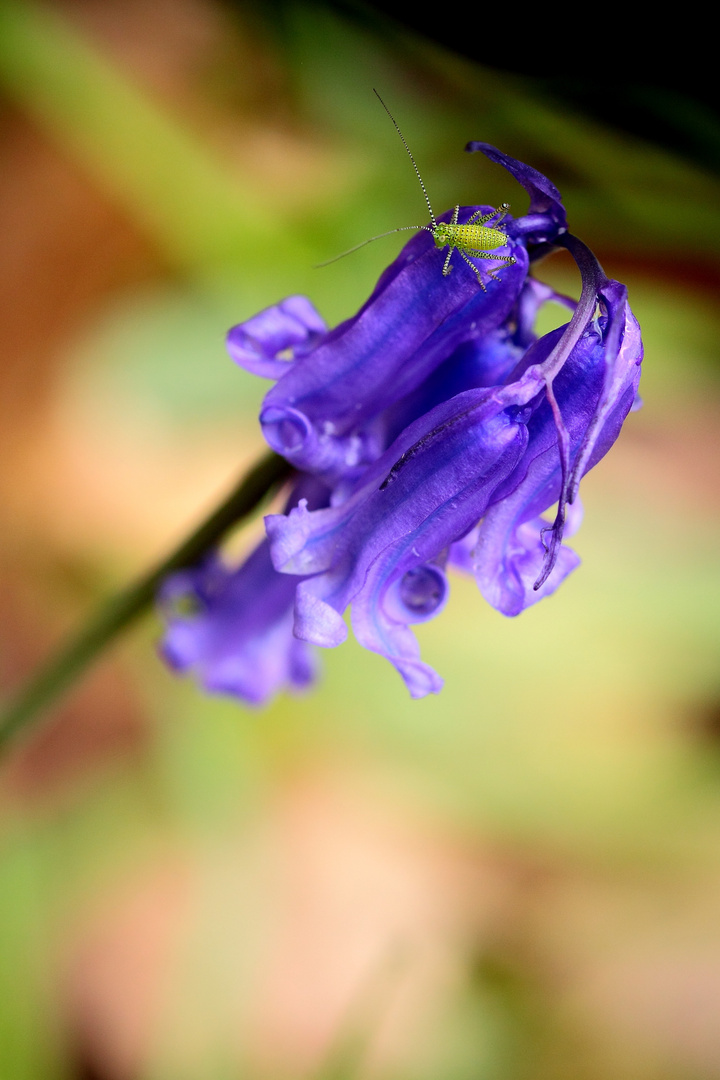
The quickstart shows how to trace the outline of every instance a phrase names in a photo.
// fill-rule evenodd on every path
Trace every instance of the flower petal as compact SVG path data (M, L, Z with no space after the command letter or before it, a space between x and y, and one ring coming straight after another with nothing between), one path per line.
M539 171L524 163L505 154L490 144L471 140L466 146L466 152L481 152L491 160L507 169L528 192L531 200L528 214L516 220L508 232L514 235L524 235L528 243L541 244L551 242L567 229L566 213L560 193L554 184Z
M358 432L388 408L416 390L463 342L485 338L509 317L527 272L527 255L522 243L510 242L509 249L516 263L501 268L502 278L491 280L483 293L473 273L458 259L450 281L442 275L443 257L425 232L417 234L383 275L369 300L354 317L332 331L309 353L292 365L266 396L261 415L264 430L271 445L278 448L277 421L291 415L296 426L303 415L308 431L303 439L292 438L281 451L298 467L336 481L347 470L372 459L379 452L376 444L358 445ZM463 209L461 217L466 220L476 208Z
M536 600L534 593L552 591L576 563L561 545L571 481L559 450L558 427L560 422L573 472L583 474L604 456L617 437L636 395L642 346L637 325L624 296L609 282L601 295L604 310L575 345L552 383L553 399L541 394L528 424L529 442L523 459L498 492L480 528L474 565L479 586L487 601L507 615L515 615ZM530 349L524 361L530 365L525 375L542 369L546 357L552 357L565 331L561 328L545 336ZM535 520L556 502L560 505L553 525L541 523L538 545L528 532L520 536L520 527ZM537 575L531 589L526 585L530 566L535 566Z
M316 575L305 579L297 588L295 632L306 640L326 645L329 633L336 644L339 624L330 625L328 607L340 615L353 604L353 627L359 642L389 658L407 681L412 694L435 692L438 677L418 661L417 645L408 625L434 616L441 610L446 594L445 579L435 556L464 534L481 518L499 485L510 475L524 451L527 439L526 426L510 417L492 389L466 392L413 423L369 471L368 483L344 504L311 512L301 505L287 516L272 515L265 519L274 562L281 570ZM431 441L423 448L424 435Z
M313 681L316 669L315 658L307 645L293 637L293 606L297 578L278 574L270 562L268 541L264 541L243 565L234 570L225 566L213 555L201 567L172 576L165 582L159 601L167 620L167 628L160 648L163 656L176 671L193 671L207 691L234 695L249 704L261 704L284 686L300 690Z
M285 374L296 357L313 345L327 330L326 325L309 300L305 296L297 295L285 299L279 304L266 309L247 321L231 328L227 335L226 345L231 358L240 366L253 373L268 378L279 379ZM281 352L289 354L284 359L280 357Z

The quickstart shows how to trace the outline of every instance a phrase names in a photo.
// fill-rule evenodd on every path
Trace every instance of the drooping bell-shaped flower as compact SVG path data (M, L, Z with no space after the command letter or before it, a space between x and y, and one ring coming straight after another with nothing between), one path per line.
M415 697L440 688L438 676L419 660L417 644L408 626L440 612L447 590L444 568L449 553L472 534L472 544L467 556L485 598L506 615L515 615L555 589L580 560L562 542L568 504L574 500L580 477L609 450L635 400L642 350L637 323L629 310L623 286L598 279L598 311L578 334L572 323L533 342L502 385L461 392L411 423L365 474L362 485L345 503L312 513L302 504L288 515L265 519L274 563L279 570L308 576L296 589L295 632L300 638L327 646L339 644L347 633L340 615L352 604L353 628L360 643L392 660ZM429 596L415 609L401 597L412 595L419 581L427 584ZM552 524L540 516L557 502L559 509Z
M578 527L581 515L577 494L580 479L609 450L636 398L642 352L639 327L629 308L625 287L607 278L586 245L569 233L560 194L547 177L485 144L469 143L512 173L531 195L528 214L504 222L512 264L502 266L481 289L471 268L458 259L451 277L442 276L443 256L427 232L418 232L388 268L359 313L331 331L305 297L291 297L230 331L227 344L234 359L247 369L276 381L263 402L259 418L268 444L323 489L324 499L295 493L285 513L266 517L267 542L204 607L202 619L171 623L165 646L177 666L194 664L206 685L251 699L247 681L233 683L232 668L263 672L262 653L285 657L279 667L268 660L257 701L281 685L303 682L303 664L293 646L337 646L347 635L343 614L350 606L354 633L362 645L390 659L415 698L441 689L441 678L421 660L411 625L438 615L448 595L448 565L472 571L485 598L503 614L514 615L554 591L580 560L562 541ZM531 264L554 246L566 246L580 269L583 290L577 304L528 275ZM547 300L564 304L573 312L567 325L538 338L535 327L538 313ZM266 626L256 613L260 595L267 595ZM460 223L485 208L461 208Z

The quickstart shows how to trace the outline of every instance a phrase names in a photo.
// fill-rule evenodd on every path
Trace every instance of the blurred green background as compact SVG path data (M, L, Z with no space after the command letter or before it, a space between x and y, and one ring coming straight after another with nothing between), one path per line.
M304 698L281 697L261 712L209 697L166 671L154 653L161 626L152 616L118 645L36 731L17 743L0 769L0 1080L230 1080L385 1080L696 1080L720 1076L720 621L719 334L720 214L717 121L690 82L682 93L641 80L604 97L576 63L569 83L479 64L460 25L457 51L370 8L301 3L223 4L216 0L64 0L49 6L0 2L0 287L2 348L0 447L0 685L9 693L96 604L178 542L263 450L255 416L267 384L236 369L223 352L226 328L290 293L306 292L331 324L354 313L402 241L391 236L319 271L311 267L370 235L425 219L424 204L405 152L371 88L381 92L411 145L437 213L456 203L509 202L522 214L527 196L502 170L462 150L469 138L488 141L545 172L562 190L572 229L596 251L609 275L625 281L646 342L642 410L630 417L615 449L582 484L586 519L574 542L584 562L556 595L511 621L488 609L472 582L457 578L444 616L418 630L424 657L447 679L442 695L413 703L390 664L350 643L322 655L323 680ZM537 275L578 296L577 273L564 253L540 265ZM238 554L255 541L259 521L231 541Z

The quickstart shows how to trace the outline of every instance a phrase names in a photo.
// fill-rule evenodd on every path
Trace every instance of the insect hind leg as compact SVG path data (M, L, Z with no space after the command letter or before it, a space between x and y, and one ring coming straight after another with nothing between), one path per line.
M496 255L491 251L465 249L467 254L473 258L479 258L487 260L501 262L510 265L514 264L516 260L514 256L502 256Z
M474 271L484 291L486 291L482 281L479 269L472 263L470 257L500 262L510 266L516 262L514 256L500 256L496 255L491 251L473 250L467 249L463 251L459 249L463 258ZM486 269L486 275L496 281L500 280L497 276L497 272L501 267L490 269Z
M494 217L499 214L496 224L500 223L510 210L510 205L504 202L500 207L481 217L481 210L476 211L469 219L466 224L471 224L484 225Z

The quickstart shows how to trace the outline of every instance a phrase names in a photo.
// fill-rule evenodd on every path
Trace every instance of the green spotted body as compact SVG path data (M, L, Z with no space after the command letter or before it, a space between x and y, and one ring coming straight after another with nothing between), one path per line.
M507 236L502 230L487 227L477 224L464 224L438 223L433 232L433 237L435 244L439 249L447 246L456 247L468 253L476 250L484 252L488 252L507 245L508 241Z
M446 277L451 271L450 261L453 251L457 250L463 259L475 274L481 288L486 291L478 268L471 262L471 258L478 258L510 264L516 262L513 256L494 255L494 250L507 245L508 241L507 235L500 229L485 226L487 222L497 216L499 221L509 211L509 205L505 203L483 216L479 210L465 224L458 224L460 206L455 207L451 222L447 223L433 221L433 225L426 227L432 234L436 247L440 249L450 247L441 273ZM487 270L488 276L495 279L495 272Z
M473 271L482 290L486 291L480 272L471 259L483 259L510 265L516 262L512 255L497 255L493 253L508 244L508 236L498 227L487 227L487 223L496 217L495 226L499 224L511 207L506 203L484 215L480 209L465 223L460 224L458 220L460 207L456 205L451 222L437 222L423 181L408 145L397 123L379 94L374 91L395 127L410 158L424 195L431 221L429 225L416 225L397 228L366 240L328 261L317 265L325 266L371 242L397 232L413 230L430 232L438 249L449 248L442 270L443 276L448 276L452 269L450 262L453 251L457 250L463 260ZM494 270L486 270L487 276L497 281Z

